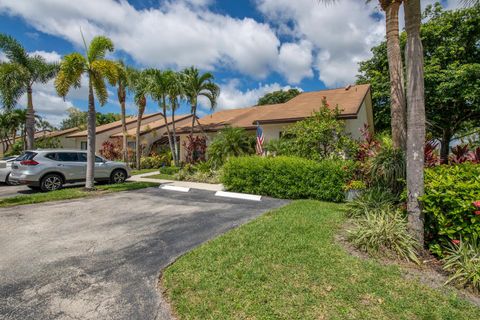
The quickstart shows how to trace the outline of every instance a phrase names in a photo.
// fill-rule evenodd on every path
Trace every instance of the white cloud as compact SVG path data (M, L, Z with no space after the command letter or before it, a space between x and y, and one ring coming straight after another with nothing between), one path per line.
M125 51L141 64L160 67L183 67L192 65L211 70L218 66L231 68L258 78L265 77L273 67L271 63L277 61L279 41L274 32L267 24L260 23L250 18L238 19L214 13L204 7L210 1L200 0L193 0L177 2L171 1L164 2L160 8L152 8L144 10L137 10L126 1L105 0L101 1L92 0L74 1L53 0L29 1L3 0L0 4L0 12L22 17L40 31L65 38L77 45L79 49L83 48L80 32L80 27L87 40L96 35L104 34L112 38L117 48Z
M9 60L8 59L3 52L0 52L0 62L4 62Z
M372 44L377 44L385 37L385 21L374 18L372 14L378 12L375 6L376 1L366 5L364 1L352 0L344 0L328 5L322 4L317 1L307 0L292 1L288 0L257 0L258 8L272 24L278 25L278 31L293 34L300 39L307 39L312 43L317 54L314 64L319 73L319 78L328 86L336 86L345 84L353 81L358 69L357 62L369 57Z
M268 93L279 90L287 90L291 88L290 86L282 86L277 83L265 84L259 84L257 88L249 89L243 92L239 87L241 82L237 79L234 79L221 86L221 92L217 102L217 110L228 109L232 109L252 106L256 104L259 98ZM200 104L203 109L208 109L210 106L206 100L200 99Z
M290 83L295 84L299 83L304 78L309 78L313 76L312 65L313 56L312 55L312 44L308 41L304 40L299 43L285 43L281 46L279 56L278 69Z
M36 50L38 51L30 52L31 55L38 55L44 58L47 62L51 63L56 62L60 62L61 58L62 58L60 54L55 51L48 52L46 51L40 50Z

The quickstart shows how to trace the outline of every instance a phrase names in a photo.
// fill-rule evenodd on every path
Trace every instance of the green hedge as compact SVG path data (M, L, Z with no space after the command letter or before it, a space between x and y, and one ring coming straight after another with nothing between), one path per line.
M336 160L324 160L320 162L294 157L266 157L251 156L245 157L231 158L225 163L221 180L227 189L231 191L249 193L289 199L304 199L304 198L328 201L339 202L344 201L344 193L343 188L345 184L352 176L354 164L350 161Z
M180 169L179 167L169 166L164 166L166 167L161 167L160 166L159 171L161 174L165 174L172 175L177 173L181 170Z
M442 248L453 240L467 240L471 239L473 234L480 234L480 215L474 213L479 210L472 202L480 200L480 165L476 165L471 163L448 166L444 165L425 170L425 195L421 198L425 217L426 239L429 244L431 251L442 256Z

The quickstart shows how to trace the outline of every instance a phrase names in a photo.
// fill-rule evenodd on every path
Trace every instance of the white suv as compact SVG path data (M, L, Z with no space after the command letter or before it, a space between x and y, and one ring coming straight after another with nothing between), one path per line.
M65 184L85 181L87 160L87 152L79 150L50 149L27 151L13 162L12 167L12 171L9 177L11 183L24 184L33 189L40 189L43 191L51 191L59 189ZM96 157L94 175L96 181L107 181L111 183L123 183L130 175L130 169L125 163L109 161L97 156Z

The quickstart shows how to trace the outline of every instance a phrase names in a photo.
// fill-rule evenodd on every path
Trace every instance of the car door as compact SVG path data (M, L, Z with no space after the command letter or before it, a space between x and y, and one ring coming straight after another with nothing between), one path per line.
M79 158L77 152L57 152L57 165L65 176L66 180L71 182L85 180L85 165Z
M110 169L105 160L97 156L95 158L95 179L106 179L110 177Z

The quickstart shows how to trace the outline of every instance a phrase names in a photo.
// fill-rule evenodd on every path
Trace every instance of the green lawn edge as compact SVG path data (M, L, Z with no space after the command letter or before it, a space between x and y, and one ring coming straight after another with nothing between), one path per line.
M480 309L460 298L449 288L433 289L422 284L417 280L405 278L397 265L383 265L371 259L366 260L352 256L333 240L344 220L343 205L307 200L300 200L270 212L201 246L186 254L164 270L161 281L167 297L179 319L476 319L480 313Z
M126 182L121 184L101 185L96 186L96 191L85 191L83 187L66 188L59 190L45 193L41 192L24 195L20 195L6 198L0 199L0 208L31 204L73 199L89 197L115 192L134 190L158 186L159 184L151 182Z

